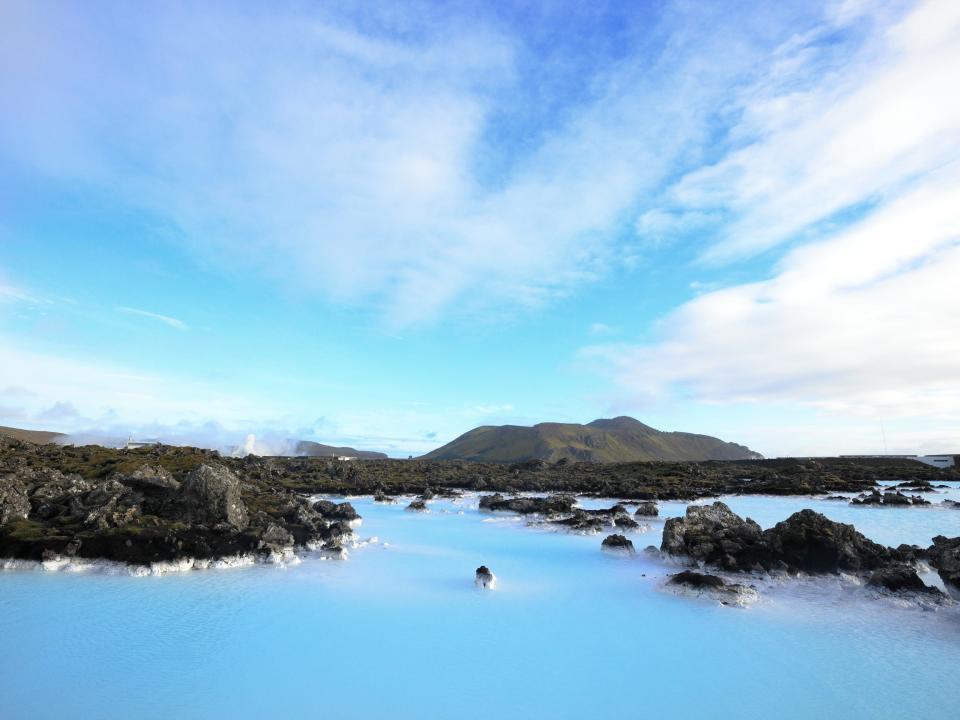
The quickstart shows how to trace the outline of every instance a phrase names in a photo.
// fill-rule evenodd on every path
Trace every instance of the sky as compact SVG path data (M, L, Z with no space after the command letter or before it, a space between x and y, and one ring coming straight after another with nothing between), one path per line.
M786 2L295 2L151 3L2 0L0 18L0 425L228 446L254 433L259 452L295 437L407 456L426 452L481 424L576 422L626 414L660 429L702 432L747 445L766 456L960 452L960 8L955 0Z

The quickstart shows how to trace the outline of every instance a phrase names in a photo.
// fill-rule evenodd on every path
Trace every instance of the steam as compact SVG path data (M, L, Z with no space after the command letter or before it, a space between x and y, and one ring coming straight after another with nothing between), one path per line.
M132 434L113 431L80 431L55 438L56 444L77 446L92 445L114 448L124 448L130 439L135 442L158 442L166 445L203 448L216 450L225 456L235 457L256 456L304 456L304 452L299 450L300 440L272 433L257 434L249 433L243 435L217 427L200 428L160 431L156 428Z
M299 441L285 438L269 437L270 436L258 438L256 434L251 433L246 435L242 444L224 453L242 457L247 455L266 456L301 456L306 454L298 450Z

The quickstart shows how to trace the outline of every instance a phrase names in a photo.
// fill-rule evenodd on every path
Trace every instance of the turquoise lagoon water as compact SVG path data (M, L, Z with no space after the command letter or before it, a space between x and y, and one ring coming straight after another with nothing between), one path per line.
M357 536L379 540L353 550L346 562L308 558L287 568L268 565L140 577L102 572L5 571L0 574L0 718L389 718L493 718L668 717L807 718L952 718L960 704L960 606L926 609L910 603L868 597L864 589L832 579L764 586L761 601L744 610L664 593L658 586L674 568L645 553L621 558L600 553L600 536L580 536L530 527L521 519L478 512L476 498L431 502L428 515L404 512L404 504L376 505L367 498L350 498L365 519ZM726 499L733 508L767 526L806 506L856 526L878 542L927 544L934 534L960 535L960 511L937 508L865 508L811 498L738 497ZM482 563L498 574L498 590L486 593L473 588L473 570ZM660 543L661 519L632 537L637 548ZM684 503L663 503L662 515L681 514ZM932 499L960 496L956 489ZM598 507L610 501L584 501Z

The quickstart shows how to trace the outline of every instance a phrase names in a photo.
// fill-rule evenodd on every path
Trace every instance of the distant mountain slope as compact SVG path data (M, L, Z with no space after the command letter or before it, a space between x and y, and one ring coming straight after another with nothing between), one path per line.
M53 442L59 437L64 437L63 433L44 431L29 430L0 426L0 434L20 440L41 444L45 444Z
M619 417L611 419L599 419L587 424L541 423L532 427L508 425L479 427L462 435L446 445L427 454L422 458L436 460L465 460L508 463L536 459L552 462L563 459L598 462L619 462L651 460L726 460L761 459L761 455L744 446L720 440L710 436L679 432L665 432L657 430L629 417Z
M370 451L363 451L348 447L336 447L310 441L298 441L295 449L296 455L303 455L311 457L322 457L339 456L366 459L385 459L388 457L385 453Z

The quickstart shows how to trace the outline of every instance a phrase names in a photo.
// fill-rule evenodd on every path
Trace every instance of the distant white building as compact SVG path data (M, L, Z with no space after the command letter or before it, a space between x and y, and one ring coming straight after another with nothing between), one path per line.
M157 446L161 444L159 439L144 439L136 442L131 434L128 439L125 445L125 449L136 449Z
M927 455L923 456L913 456L909 458L935 467L947 468L948 467L954 467L955 463L955 456L951 455Z
M842 455L839 457L854 459L860 458L893 459L901 459L917 461L934 467L943 468L955 467L955 455L926 455L922 456L916 455Z

